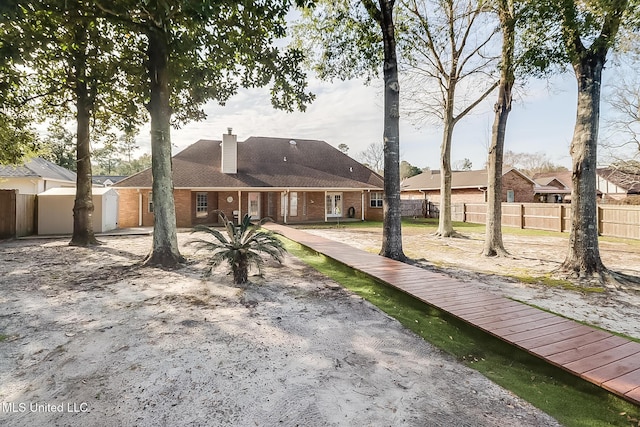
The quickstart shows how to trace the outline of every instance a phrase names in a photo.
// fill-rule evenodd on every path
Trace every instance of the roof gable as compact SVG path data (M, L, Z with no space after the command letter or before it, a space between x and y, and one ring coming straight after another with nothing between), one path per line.
M554 172L550 172L538 173L533 176L534 182L541 186L546 186L548 185L555 186L553 182L555 180L567 190L571 190L572 188L571 171L556 171Z

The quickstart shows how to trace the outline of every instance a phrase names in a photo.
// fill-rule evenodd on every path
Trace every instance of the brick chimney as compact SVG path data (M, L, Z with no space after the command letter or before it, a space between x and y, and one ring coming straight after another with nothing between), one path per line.
M222 142L221 147L221 169L223 173L233 174L237 174L237 135L232 134L232 128L227 128L227 134L223 134Z

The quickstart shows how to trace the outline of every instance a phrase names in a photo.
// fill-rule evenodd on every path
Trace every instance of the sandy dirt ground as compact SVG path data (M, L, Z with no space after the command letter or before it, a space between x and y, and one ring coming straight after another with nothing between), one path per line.
M609 330L640 338L640 287L626 284L624 289L610 289L602 293L573 291L536 284L527 284L513 280L508 276L538 277L553 273L564 259L568 246L568 236L525 236L506 234L502 237L510 257L490 258L481 255L485 236L460 230L465 238L440 238L416 228L404 228L403 233L403 247L406 255L424 267L443 272L479 288L544 308L567 317ZM601 256L606 267L612 270L640 278L640 241L602 239L600 243ZM375 253L379 252L381 245L381 235L378 229L366 229L334 228L330 229L304 230Z
M268 264L263 278L252 275L249 287L236 287L221 269L208 281L201 280L202 258L185 245L181 251L193 261L178 271L136 267L151 245L150 236L102 238L104 245L95 249L69 247L66 240L0 241L0 426L516 426L556 426L558 422L418 338L376 308L288 255L283 265ZM193 236L179 233L181 246Z

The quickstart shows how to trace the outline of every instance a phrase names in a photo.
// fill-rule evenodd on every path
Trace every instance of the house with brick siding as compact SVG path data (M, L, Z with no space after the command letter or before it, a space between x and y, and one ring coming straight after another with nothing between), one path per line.
M536 202L547 203L557 203L570 202L571 190L571 172L567 171L556 171L558 172L544 173L539 173L534 175L533 179L536 184L534 188L534 199Z
M453 171L451 188L452 204L469 203L483 203L487 201L487 195L488 175L487 170L476 170L472 171ZM418 175L408 178L401 183L401 199L416 199L427 200L432 203L440 204L440 185L441 177L439 169L425 172ZM502 201L523 203L534 202L534 181L518 170L512 168L504 172L502 176Z
M383 178L366 167L325 142L315 140L262 137L251 137L242 142L230 130L219 140L199 140L172 158L174 194L178 227L191 227L197 224L217 224L219 210L229 218L241 219L247 212L253 218L269 217L281 223L327 222L350 218L364 220L382 220ZM153 226L152 171L148 169L118 182L113 187L119 192L119 227Z

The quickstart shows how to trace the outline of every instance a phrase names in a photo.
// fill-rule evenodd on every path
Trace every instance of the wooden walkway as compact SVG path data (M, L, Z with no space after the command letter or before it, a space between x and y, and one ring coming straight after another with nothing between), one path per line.
M376 278L408 294L498 338L636 404L640 406L640 344L576 322L476 288L447 276L360 250L346 244L337 242L296 229L272 223L265 226L280 233L284 236L350 267Z

